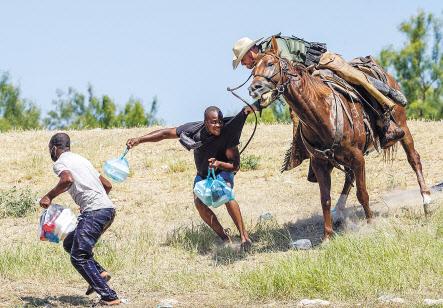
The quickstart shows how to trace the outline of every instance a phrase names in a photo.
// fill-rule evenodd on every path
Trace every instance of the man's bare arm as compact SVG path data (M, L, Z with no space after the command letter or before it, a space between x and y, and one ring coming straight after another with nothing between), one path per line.
M143 136L129 139L126 144L129 149L140 144L140 143L151 142L157 142L166 139L174 139L178 138L176 131L176 128L164 128L166 129L162 129L151 132Z
M209 167L212 168L217 168L228 171L238 171L240 167L240 156L239 151L237 146L230 148L226 150L225 154L229 162L225 162L219 161L214 158L210 158L209 161Z
M59 177L59 181L57 185L50 191L40 200L40 204L43 208L47 208L51 203L54 198L68 190L74 181L74 180L70 171L66 170L60 173Z
M111 191L112 187L112 185L109 180L108 180L101 175L100 174L99 178L107 194Z

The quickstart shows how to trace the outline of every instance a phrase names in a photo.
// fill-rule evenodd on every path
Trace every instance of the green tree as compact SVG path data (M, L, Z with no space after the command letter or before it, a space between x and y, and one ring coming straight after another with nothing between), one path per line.
M408 21L401 23L399 27L399 31L406 35L406 40L401 49L397 50L390 46L380 52L380 63L391 72L400 84L402 89L408 100L407 113L408 117L416 118L439 119L443 118L443 87L442 83L443 79L442 27L442 19L430 13L420 11L414 16L410 17Z
M278 123L290 123L291 121L288 105L280 100L276 100L278 101L273 102L270 106L262 110L261 116L257 115L259 123L271 124ZM247 123L254 123L255 119L253 115L249 115L247 119Z
M20 88L16 86L11 82L8 74L5 73L0 76L0 131L5 131L11 129L33 129L40 128L40 110L31 102L20 97Z
M82 128L83 124L80 117L87 112L87 107L85 103L85 96L76 90L70 87L66 93L58 89L56 92L57 98L51 103L55 106L54 110L49 111L47 116L44 120L45 126L49 129L59 129L78 128Z
M99 97L96 96L91 85L89 85L87 98L81 93L70 87L67 93L60 90L57 91L57 99L53 101L55 109L49 112L45 122L46 126L50 129L63 129L72 128L76 129L93 128L131 127L138 126L149 126L162 123L156 116L158 108L158 102L156 96L151 105L150 111L146 112L142 101L137 99L131 98L125 105L122 111L118 112L116 103L107 95Z

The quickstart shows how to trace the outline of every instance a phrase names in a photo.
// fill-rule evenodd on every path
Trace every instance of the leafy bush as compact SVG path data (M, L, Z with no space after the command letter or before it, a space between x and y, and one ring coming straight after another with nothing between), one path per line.
M241 158L240 167L240 169L243 171L254 170L258 169L260 158L260 156L252 155L246 155Z
M23 217L34 210L35 210L35 197L33 193L28 188L24 189L20 189L13 187L12 189L3 191L0 192L0 218L13 217Z

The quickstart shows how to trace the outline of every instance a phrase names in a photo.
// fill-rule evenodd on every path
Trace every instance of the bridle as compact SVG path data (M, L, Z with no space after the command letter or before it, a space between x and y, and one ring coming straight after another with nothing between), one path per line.
M273 99L275 99L286 91L288 85L293 81L299 80L300 76L292 73L289 70L289 62L285 59L278 56L273 53L269 52L265 52L263 57L259 61L253 71L251 76L263 78L274 85L276 89L273 89ZM263 59L267 55L271 56L276 59L279 66L279 70L274 70L273 74L269 76L261 74L256 74L255 71L258 65ZM275 81L275 76L281 75L278 81Z

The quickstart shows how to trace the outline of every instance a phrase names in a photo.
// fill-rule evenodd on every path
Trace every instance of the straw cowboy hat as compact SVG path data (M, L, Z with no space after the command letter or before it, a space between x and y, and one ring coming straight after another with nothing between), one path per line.
M234 44L233 50L232 48L234 54L233 59L232 66L233 64L233 69L237 69L236 68L241 61L245 54L255 45L260 41L264 38L262 38L255 40L255 41L247 37L244 37L240 39Z

